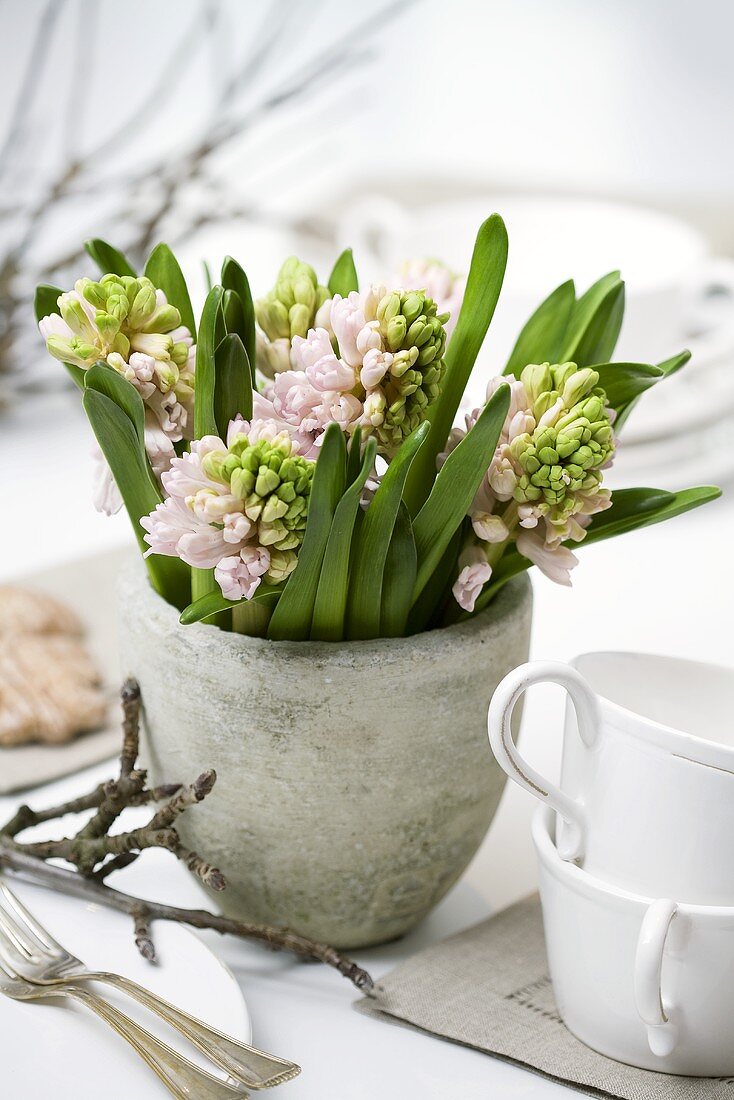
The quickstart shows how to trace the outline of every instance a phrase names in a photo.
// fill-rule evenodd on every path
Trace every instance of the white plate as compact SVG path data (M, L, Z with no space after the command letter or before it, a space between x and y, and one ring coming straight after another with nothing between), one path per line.
M115 971L129 976L205 1022L246 1042L251 1040L250 1017L234 976L190 929L166 922L156 922L152 929L159 965L148 964L139 954L134 944L130 919L119 913L13 880L8 884L56 939L94 969ZM83 1007L62 999L38 1003L18 1003L0 995L0 1096L20 1100L97 1100L102 1096L115 1100L156 1100L171 1095L125 1041ZM208 1064L172 1030L131 1001L102 985L96 989L164 1040L201 1065Z

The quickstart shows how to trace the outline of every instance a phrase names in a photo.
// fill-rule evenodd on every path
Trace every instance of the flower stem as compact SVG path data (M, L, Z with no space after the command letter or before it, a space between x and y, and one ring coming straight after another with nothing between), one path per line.
M232 631L254 637L265 637L270 618L270 609L263 603L242 599L232 610Z

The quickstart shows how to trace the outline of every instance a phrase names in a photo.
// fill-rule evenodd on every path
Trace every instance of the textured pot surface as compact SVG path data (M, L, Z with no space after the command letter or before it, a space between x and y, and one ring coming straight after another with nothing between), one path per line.
M256 921L289 926L306 935L346 948L387 941L406 932L440 900L473 857L495 813L506 778L487 746L486 719L489 700L500 679L528 656L532 595L526 575L509 582L488 610L466 623L408 638L348 643L274 642L227 633L206 624L181 627L177 611L153 592L139 563L121 578L120 629L122 672L139 680L143 694L145 755L154 781L189 780L211 766L219 773L214 794L180 820L183 840L224 870L229 887L215 898L226 912Z

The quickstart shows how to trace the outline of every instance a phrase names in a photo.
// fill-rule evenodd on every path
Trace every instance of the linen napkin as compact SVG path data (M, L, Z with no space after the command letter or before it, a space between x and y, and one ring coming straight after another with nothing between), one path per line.
M587 1094L597 1097L635 1100L734 1100L734 1078L695 1078L662 1074L630 1067L607 1058L586 1047L566 1029L556 1009L548 973L539 897L534 894L482 923L416 954L376 984L374 996L357 1002L356 1008L371 1016L403 1021L429 1032L504 1059Z

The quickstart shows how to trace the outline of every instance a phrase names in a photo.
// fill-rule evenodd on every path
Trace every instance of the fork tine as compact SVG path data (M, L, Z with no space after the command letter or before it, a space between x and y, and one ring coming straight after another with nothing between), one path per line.
M12 942L18 951L28 959L32 957L35 952L35 950L27 936L23 935L22 930L19 930L17 926L8 915L4 909L0 906L0 930L6 939Z
M4 883L0 880L0 921L4 915L12 925L19 937L24 939L28 944L29 950L37 950L47 953L54 950L63 951L62 947L25 907Z
M30 929L20 922L4 903L4 900L0 894L0 927L5 933L26 955L31 956L45 950L31 933Z
M14 941L10 934L0 925L0 962L5 964L6 968L11 966L14 970L18 966L22 967L28 964L28 957Z

